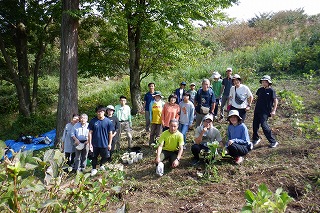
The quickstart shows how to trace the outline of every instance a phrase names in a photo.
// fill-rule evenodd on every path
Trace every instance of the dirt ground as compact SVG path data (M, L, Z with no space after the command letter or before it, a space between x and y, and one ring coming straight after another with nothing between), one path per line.
M143 123L134 127L134 137L135 145L140 146L144 155L143 160L131 165L125 165L126 179L121 195L120 202L114 202L110 208L111 213L125 204L128 212L220 212L224 213L233 212L239 212L246 202L244 194L247 189L256 192L260 184L265 183L272 192L281 187L295 200L289 204L286 212L320 212L320 185L316 182L320 177L320 157L319 134L317 139L308 139L304 133L295 126L296 115L291 112L284 100L279 99L279 105L276 117L269 120L270 125L280 144L277 148L272 149L268 148L268 142L260 129L261 142L245 157L245 161L240 165L235 165L230 158L224 158L215 164L217 171L214 176L215 182L207 181L197 174L204 172L205 165L195 167L191 165L192 155L190 149L194 133L190 131L187 138L188 143L179 167L171 170L169 165L165 163L165 175L159 178L155 173L155 149L147 147L149 136L143 129ZM310 121L315 116L319 116L319 87L312 88L304 86L309 82L286 82L286 89L291 90L305 99L306 110L301 114L297 115L300 121ZM253 110L248 113L246 123L251 137L252 134L252 126ZM224 136L227 125L227 121L213 124L219 128ZM275 91L284 89L280 84Z

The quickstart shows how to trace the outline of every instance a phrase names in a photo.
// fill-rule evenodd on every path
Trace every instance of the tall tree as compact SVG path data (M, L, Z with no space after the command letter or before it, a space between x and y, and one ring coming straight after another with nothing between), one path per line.
M140 86L141 76L144 76L141 70L141 54L146 46L143 46L143 41L149 37L145 32L162 29L171 29L177 32L176 33L190 31L193 27L194 21L202 21L209 25L214 23L216 19L223 18L223 15L220 10L229 7L238 0L190 0L186 1L176 0L167 1L149 0L97 0L99 4L98 8L110 22L121 24L121 23L125 22L127 26L127 37L129 57L130 81L130 88L132 107L132 113L135 114L141 110L141 90ZM157 23L155 25L151 23ZM154 28L156 26L159 28Z
M63 133L64 126L70 121L73 113L78 113L78 89L77 85L78 75L78 26L79 24L77 15L79 11L79 0L62 0L63 8L62 13L61 38L61 52L60 77L59 96L58 100L57 121L56 138L55 145L57 145Z
M0 58L0 62L3 64L0 68L0 78L15 85L19 102L19 112L25 116L29 116L36 111L38 91L38 78L40 70L40 63L48 43L52 42L54 37L56 36L54 29L54 18L57 13L54 13L58 0L46 1L11 0L2 0L0 3L0 48L2 55Z

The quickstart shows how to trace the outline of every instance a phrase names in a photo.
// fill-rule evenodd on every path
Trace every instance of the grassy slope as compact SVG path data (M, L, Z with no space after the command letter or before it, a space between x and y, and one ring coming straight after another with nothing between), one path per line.
M245 203L244 194L245 190L249 189L255 192L260 184L264 182L273 193L277 188L281 187L295 199L288 207L287 212L320 212L320 189L316 185L314 177L319 178L320 174L319 162L320 150L318 140L306 139L305 135L294 127L294 116L289 111L284 102L280 100L277 117L269 122L280 143L279 147L274 150L267 147L268 143L260 130L263 137L262 142L251 152L247 156L243 164L238 166L227 160L223 160L217 165L220 182L216 183L204 182L197 176L197 172L203 171L203 167L194 168L190 164L192 155L190 151L190 142L185 152L179 168L167 172L161 179L155 175L155 167L153 162L155 154L153 150L147 147L148 135L143 134L143 123L140 119L139 124L135 126L135 141L142 149L145 157L142 162L125 167L127 173L125 186L122 195L122 200L132 212L239 212ZM318 94L319 86L311 87L309 82L291 80L279 82L273 86L278 91L284 89L291 90L305 99L306 107L305 113L298 116L301 121L310 120L314 116L319 115L319 105ZM249 134L251 134L253 112L249 112L246 123L249 129ZM223 131L228 124L217 124ZM116 203L111 209L114 210L121 205ZM193 132L189 132L189 142L193 137Z

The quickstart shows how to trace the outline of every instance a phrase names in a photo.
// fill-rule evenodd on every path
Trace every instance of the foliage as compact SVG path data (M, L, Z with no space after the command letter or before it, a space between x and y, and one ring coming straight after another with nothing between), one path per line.
M1 16L0 23L1 32L0 37L1 54L0 59L1 63L0 74L0 79L9 82L15 86L19 107L19 112L27 117L36 111L38 94L38 78L40 75L41 60L45 54L46 46L53 43L59 32L59 25L55 20L59 20L60 14L57 9L61 6L59 1L11 1L5 0L0 2L0 12Z
M273 212L284 213L286 209L288 204L293 200L288 194L287 192L283 192L282 188L278 188L275 193L273 193L269 190L265 184L261 184L258 189L258 193L254 193L250 190L246 190L245 195L246 201L246 205L242 208L241 212L243 213L260 212Z
M220 146L218 141L212 141L214 142L207 143L208 148L209 148L208 152L206 152L203 150L201 150L200 155L203 155L205 159L206 164L205 166L205 170L203 175L201 174L200 176L202 177L204 181L215 182L219 182L221 178L218 173L218 168L214 165L218 160L219 162L220 158L225 156L225 149L222 150L221 155L221 156L219 156L218 150L220 147Z
M87 212L106 211L108 204L116 194L120 192L124 174L121 169L114 166L105 171L98 180L90 178L90 173L84 174L77 174L74 179L66 174L62 169L64 162L63 154L58 150L49 149L44 153L43 160L38 157L33 157L32 152L14 153L14 158L10 160L6 158L4 163L0 165L1 169L0 178L1 187L0 200L0 210L3 212L68 212ZM45 175L44 179L40 179L32 174L39 168ZM70 184L63 184L68 177Z
M286 90L282 90L278 92L278 94L281 98L281 101L287 106L291 107L294 111L294 112L298 113L305 109L303 102L303 98L295 94L294 92Z
M308 139L312 138L311 137L315 139L319 139L320 137L320 118L319 116L315 116L312 121L308 122L309 121L302 122L298 119L297 118L295 123L297 127L302 129L306 134L306 138Z

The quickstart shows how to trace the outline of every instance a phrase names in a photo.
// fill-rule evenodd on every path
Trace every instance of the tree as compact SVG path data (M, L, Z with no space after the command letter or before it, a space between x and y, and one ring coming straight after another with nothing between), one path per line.
M57 121L56 138L55 145L57 145L62 135L65 125L69 122L71 118L73 113L78 113L78 89L77 85L78 75L77 76L78 68L78 19L77 14L79 11L79 0L62 0L63 7L62 14L61 39L61 54L60 77L59 96L58 100Z
M226 8L237 1L235 0L195 0L183 1L177 0L167 1L145 0L122 0L118 1L112 0L98 0L98 8L111 23L120 24L125 23L127 30L127 38L129 57L130 83L130 88L132 107L132 113L135 114L140 111L142 106L141 101L141 90L140 86L141 76L144 76L141 70L142 51L147 47L143 46L143 42L147 40L148 36L147 31L152 32L152 31L170 29L178 34L182 32L188 32L190 33L193 28L193 21L203 21L209 25L214 24L215 19L223 18L223 15L219 9Z
M0 3L0 48L2 55L0 59L1 64L0 69L0 78L10 83L15 85L19 102L19 113L27 117L36 111L37 106L38 86L38 78L40 71L40 63L45 53L46 47L56 37L54 20L55 16L55 10L58 0L47 1L9 0L2 0Z

